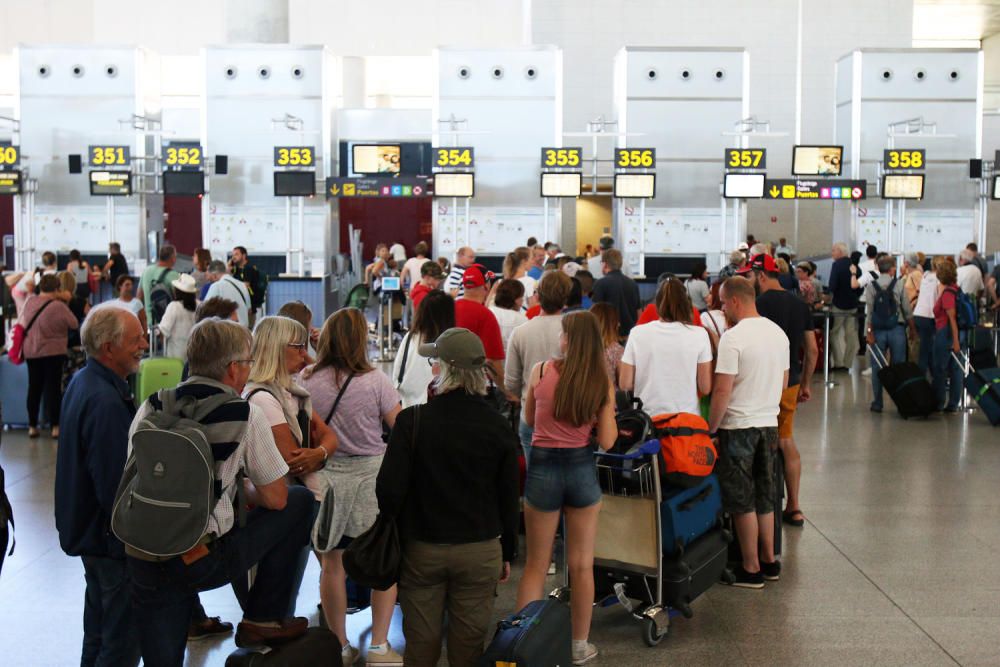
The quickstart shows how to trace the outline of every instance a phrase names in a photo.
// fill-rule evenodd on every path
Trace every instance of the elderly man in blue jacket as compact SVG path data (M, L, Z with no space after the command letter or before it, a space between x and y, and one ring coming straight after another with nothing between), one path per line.
M69 556L81 556L85 572L84 633L81 666L136 666L140 655L138 635L131 618L128 574L123 545L110 532L110 521L113 503L127 456L129 428L136 409L126 378L137 370L147 344L139 320L129 311L111 305L93 309L83 324L82 341L89 358L85 367L74 376L65 393L57 459L55 493L55 516L61 547Z

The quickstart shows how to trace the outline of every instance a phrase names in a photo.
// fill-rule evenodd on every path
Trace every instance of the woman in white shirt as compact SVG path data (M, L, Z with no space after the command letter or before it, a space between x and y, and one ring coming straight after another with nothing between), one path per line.
M174 299L167 307L163 317L158 326L159 333L163 335L165 348L165 356L187 361L187 346L191 330L195 326L196 294L197 288L195 280L190 274L183 274L171 283L174 291Z
M936 271L940 262L946 259L939 256L933 259L931 270L924 271L919 287L919 291L913 311L915 327L919 337L919 353L917 362L920 369L926 373L929 369L933 368L933 344L935 333L935 320L933 310L941 290Z
M503 279L514 279L520 281L524 287L524 298L522 312L534 305L537 301L535 294L537 286L537 281L526 273L531 267L531 250L526 247L518 247L506 255L503 265Z
M526 316L521 312L523 307L525 291L524 285L520 280L510 279L504 279L498 285L494 293L494 304L489 308L496 318L500 327L504 350L506 352L510 337L516 327L528 321Z
M440 333L455 326L455 301L449 294L435 289L422 299L415 315L413 326L404 338L394 360L391 379L400 396L403 408L426 403L428 395L428 386L433 379L433 370L426 360L418 354L418 347L423 342L436 340Z
M409 293L410 288L420 280L421 276L421 269L423 265L428 259L429 248L426 242L420 241L413 248L415 256L406 260L400 272L401 283Z
M701 313L708 309L707 299L709 295L709 287L707 281L707 268L704 262L699 262L694 267L691 275L687 281L685 286L693 307Z
M645 411L651 415L678 413L699 414L699 394L706 395L712 391L712 352L708 331L692 323L692 306L684 285L675 277L664 281L658 289L655 302L659 320L635 327L630 334L621 363L619 379L621 390L632 390L643 402Z
M128 310L134 314L140 321L144 333L147 329L146 313L143 302L135 297L135 281L131 276L125 275L120 275L117 280L115 286L116 291L119 297L109 302L114 306Z

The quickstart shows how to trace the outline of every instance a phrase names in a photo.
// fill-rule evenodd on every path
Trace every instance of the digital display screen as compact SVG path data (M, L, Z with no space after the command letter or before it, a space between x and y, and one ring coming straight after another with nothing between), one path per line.
M381 287L382 291L399 291L401 287L400 286L400 277L395 276L393 277L383 277L381 280Z
M130 172L124 171L91 171L89 175L90 193L93 196L130 196L132 193L132 176Z
M996 200L1000 199L1000 176L995 176L993 180L992 199Z
M433 175L433 191L435 197L455 197L468 198L474 196L474 175L471 173L438 173Z
M204 171L165 171L163 174L163 189L164 195L179 196L199 196L204 194Z
M356 174L387 174L392 175L400 173L401 163L401 145L384 145L354 144L352 148L352 171Z
M922 199L924 187L924 174L887 174L883 176L882 187L882 199L912 199L917 200Z
M614 187L613 196L616 198L653 198L655 195L655 174L616 174L614 180Z
M765 174L726 174L724 182L724 198L761 198L764 196L765 184Z
M314 171L284 171L282 172L274 172L274 196L314 196L316 187L316 176Z
M821 175L836 176L841 175L843 147L839 146L793 146L792 175Z
M578 172L571 173L541 173L541 197L580 197L582 188L582 173Z
M19 171L0 171L0 195L18 195L22 194L22 173Z

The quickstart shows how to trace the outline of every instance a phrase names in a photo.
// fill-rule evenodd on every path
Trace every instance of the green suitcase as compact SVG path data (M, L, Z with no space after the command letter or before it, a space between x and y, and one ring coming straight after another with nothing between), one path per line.
M147 398L161 389L174 388L181 382L184 364L182 360L174 358L147 358L142 360L135 380L135 402L140 406Z

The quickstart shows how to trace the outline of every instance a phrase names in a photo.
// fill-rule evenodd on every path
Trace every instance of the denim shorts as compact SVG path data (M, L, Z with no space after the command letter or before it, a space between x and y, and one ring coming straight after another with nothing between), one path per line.
M588 446L576 448L551 448L534 446L530 451L525 488L525 502L534 509L546 512L558 511L564 507L577 508L589 507L601 501L601 491L598 481L593 449Z

